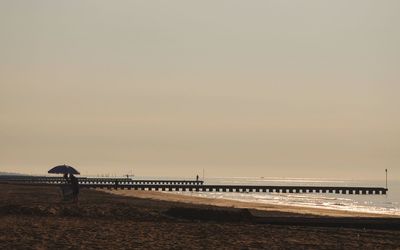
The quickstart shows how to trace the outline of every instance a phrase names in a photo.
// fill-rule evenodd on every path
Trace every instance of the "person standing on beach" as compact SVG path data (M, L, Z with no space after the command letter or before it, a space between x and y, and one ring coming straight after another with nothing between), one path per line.
M60 186L60 187L63 200L67 200L67 196L71 193L69 191L70 189L71 181L67 173L66 172L63 176L63 178L65 182L66 183Z
M66 172L63 176L64 179L66 183L70 184L70 180L67 173Z
M74 202L78 202L79 188L79 183L77 178L72 174L70 174L70 183L72 188L73 194L73 200Z

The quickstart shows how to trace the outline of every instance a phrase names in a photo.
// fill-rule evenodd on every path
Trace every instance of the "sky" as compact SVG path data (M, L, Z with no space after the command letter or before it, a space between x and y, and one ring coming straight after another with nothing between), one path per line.
M106 1L102 0L70 1L38 0L34 1L0 0L0 171L44 174L55 165L68 163L87 175L107 174L116 175L131 173L142 176L165 176L192 177L205 171L207 177L218 176L366 179L384 179L384 169L388 167L391 179L400 179L400 1L350 0L326 1L322 0L198 1Z

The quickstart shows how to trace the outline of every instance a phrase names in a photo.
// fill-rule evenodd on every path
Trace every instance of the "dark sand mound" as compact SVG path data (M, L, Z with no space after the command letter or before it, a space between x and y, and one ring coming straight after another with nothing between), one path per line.
M206 208L174 207L167 210L164 214L175 218L196 221L232 222L231 223L243 222L255 224L281 225L288 226L317 227L353 228L362 229L400 230L400 219L388 218L354 218L344 217L340 218L322 217L298 217L300 216L292 217L287 216L281 217L275 216L271 217L263 216L264 217L255 216L247 209Z
M192 208L178 207L174 207L167 210L165 214L172 217L182 219L204 221L227 222L249 222L253 221L255 217L252 215L248 209L215 209L217 208L212 209Z

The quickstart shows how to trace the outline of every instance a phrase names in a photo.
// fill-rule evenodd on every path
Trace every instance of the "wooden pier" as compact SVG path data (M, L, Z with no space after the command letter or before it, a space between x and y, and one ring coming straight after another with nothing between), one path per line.
M335 186L288 186L234 185L204 185L204 181L186 180L134 180L130 178L92 178L80 177L78 179L81 188L104 189L117 189L140 190L167 191L210 192L239 192L248 193L252 192L269 193L296 193L300 194L315 193L313 194L322 193L356 195L385 195L389 189L381 187L355 187L345 186L341 187ZM33 185L58 185L65 184L65 180L61 177L13 176L0 176L0 183L24 184Z
M87 185L93 185L91 186L100 185L110 185L114 186L119 184L132 185L203 185L204 181L188 180L160 180L154 179L144 180L128 178L104 178L78 177L78 181L80 186L84 187ZM65 179L62 177L33 176L32 176L0 176L0 182L4 182L4 181L17 183L48 184L61 184L65 183Z
M115 189L142 190L165 191L185 191L194 192L192 191L201 192L237 192L248 193L252 192L269 193L320 193L343 194L366 195L382 195L387 193L388 189L377 187L341 187L319 186L278 186L232 185L162 185L154 184L150 185L136 184L125 184L119 183L116 185L92 184L84 184L80 186L84 188L99 188L103 189L105 188L110 189L117 188Z

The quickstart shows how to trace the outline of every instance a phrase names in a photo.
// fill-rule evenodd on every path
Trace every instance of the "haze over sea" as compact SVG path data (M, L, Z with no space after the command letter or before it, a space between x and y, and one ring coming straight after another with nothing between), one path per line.
M387 195L353 195L305 193L300 194L278 193L263 193L207 192L175 192L181 194L195 196L220 199L227 199L250 202L269 204L320 208L325 209L331 209L348 211L363 212L400 216L400 183L397 181L392 181L388 183L389 190ZM224 178L204 178L204 184L243 185L278 185L319 186L352 186L375 187L385 187L385 181L349 180L320 179L310 178L276 178L236 177ZM158 179L154 177L133 177L136 179ZM177 179L164 177L159 179Z

